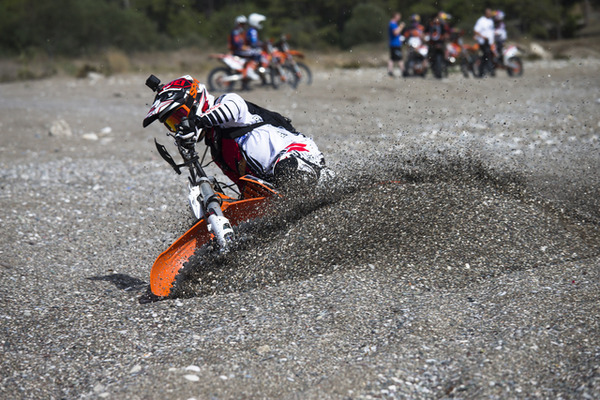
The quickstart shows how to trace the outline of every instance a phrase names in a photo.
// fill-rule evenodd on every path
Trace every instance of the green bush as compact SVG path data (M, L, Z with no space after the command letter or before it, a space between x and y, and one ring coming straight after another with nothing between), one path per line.
M538 23L532 23L530 27L530 32L531 36L537 39L548 39L549 37L549 33L547 28L546 28L542 25Z
M344 27L341 39L341 46L346 49L350 48L357 45L366 43L381 42L387 33L387 16L383 9L376 5L372 4L359 4L352 9L352 15Z
M343 48L347 49L357 45L378 42L383 43L386 39L388 20L394 10L402 11L406 23L411 13L420 13L424 25L432 14L442 9L452 15L452 25L465 30L467 37L471 36L474 23L482 14L487 3L483 0L464 1L460 0L423 0L418 2L379 0L327 0L318 2L303 0L291 2L284 0L219 1L173 0L0 0L0 56L9 57L17 55L43 53L51 58L57 56L90 56L114 47L129 53L134 51L173 50L191 46L199 47L226 48L228 36L237 15L258 12L268 17L260 34L262 40L275 39L281 34L290 34L293 47L306 49ZM512 26L511 37L517 34L528 34L537 38L550 38L561 32L564 37L573 37L579 28L577 19L567 12L574 4L572 0L493 0L490 7L500 8L506 13L508 25Z

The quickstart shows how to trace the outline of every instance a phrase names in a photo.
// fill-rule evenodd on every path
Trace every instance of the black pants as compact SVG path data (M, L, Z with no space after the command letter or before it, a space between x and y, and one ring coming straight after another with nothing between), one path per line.
M493 58L494 56L490 44L487 42L480 46L481 52L482 52L481 56L481 60L479 68L479 74L482 78L488 72L493 75L494 65Z

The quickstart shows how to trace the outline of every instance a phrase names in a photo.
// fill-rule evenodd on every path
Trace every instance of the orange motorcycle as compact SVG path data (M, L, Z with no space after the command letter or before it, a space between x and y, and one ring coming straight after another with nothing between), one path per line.
M258 84L262 86L270 86L277 90L283 84L289 84L295 88L298 78L293 68L283 61L284 55L273 46L271 42L266 42L262 49L260 58L260 62L246 58L231 54L213 54L209 55L210 58L220 61L223 65L214 68L208 73L207 84L210 91L231 92L236 88L238 82L240 81L242 89L249 89L251 83Z
M279 41L275 43L275 48L282 63L285 66L293 71L297 78L296 85L312 85L312 70L303 62L296 59L304 59L305 56L303 52L291 49L287 40L287 35L282 35Z
M241 178L243 184L239 192L205 173L203 163L195 149L195 144L185 140L174 134L168 133L172 138L183 160L181 164L176 163L166 148L155 140L156 147L161 157L180 175L183 168L188 170L189 203L197 222L163 252L158 256L151 269L149 291L139 301L144 303L177 296L185 278L185 270L191 257L201 248L208 248L210 252L226 253L235 236L233 227L241 223L261 216L265 211L271 198L278 195L277 191L268 183L250 175Z

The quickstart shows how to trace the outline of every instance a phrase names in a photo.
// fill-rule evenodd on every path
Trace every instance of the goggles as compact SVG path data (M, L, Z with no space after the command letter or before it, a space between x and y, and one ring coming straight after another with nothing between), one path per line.
M184 118L188 116L190 111L185 105L183 105L169 115L164 122L164 125L172 132L177 132L177 127L181 122Z

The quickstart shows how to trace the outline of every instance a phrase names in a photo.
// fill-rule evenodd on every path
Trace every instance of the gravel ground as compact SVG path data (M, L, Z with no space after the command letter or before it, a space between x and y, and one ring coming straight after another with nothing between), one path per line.
M299 398L303 399L438 398L600 398L600 84L598 59L525 63L524 77L472 80L453 73L445 80L388 78L381 69L314 70L314 85L296 90L258 88L244 96L291 117L295 126L315 139L340 178L331 190L285 201L270 217L239 227L242 240L226 259L200 259L193 296L140 305L155 257L192 224L185 198L185 179L173 173L153 149L153 136L170 145L159 126L140 127L153 95L143 84L150 71L108 78L73 79L63 78L0 85L0 277L0 399L190 399Z

